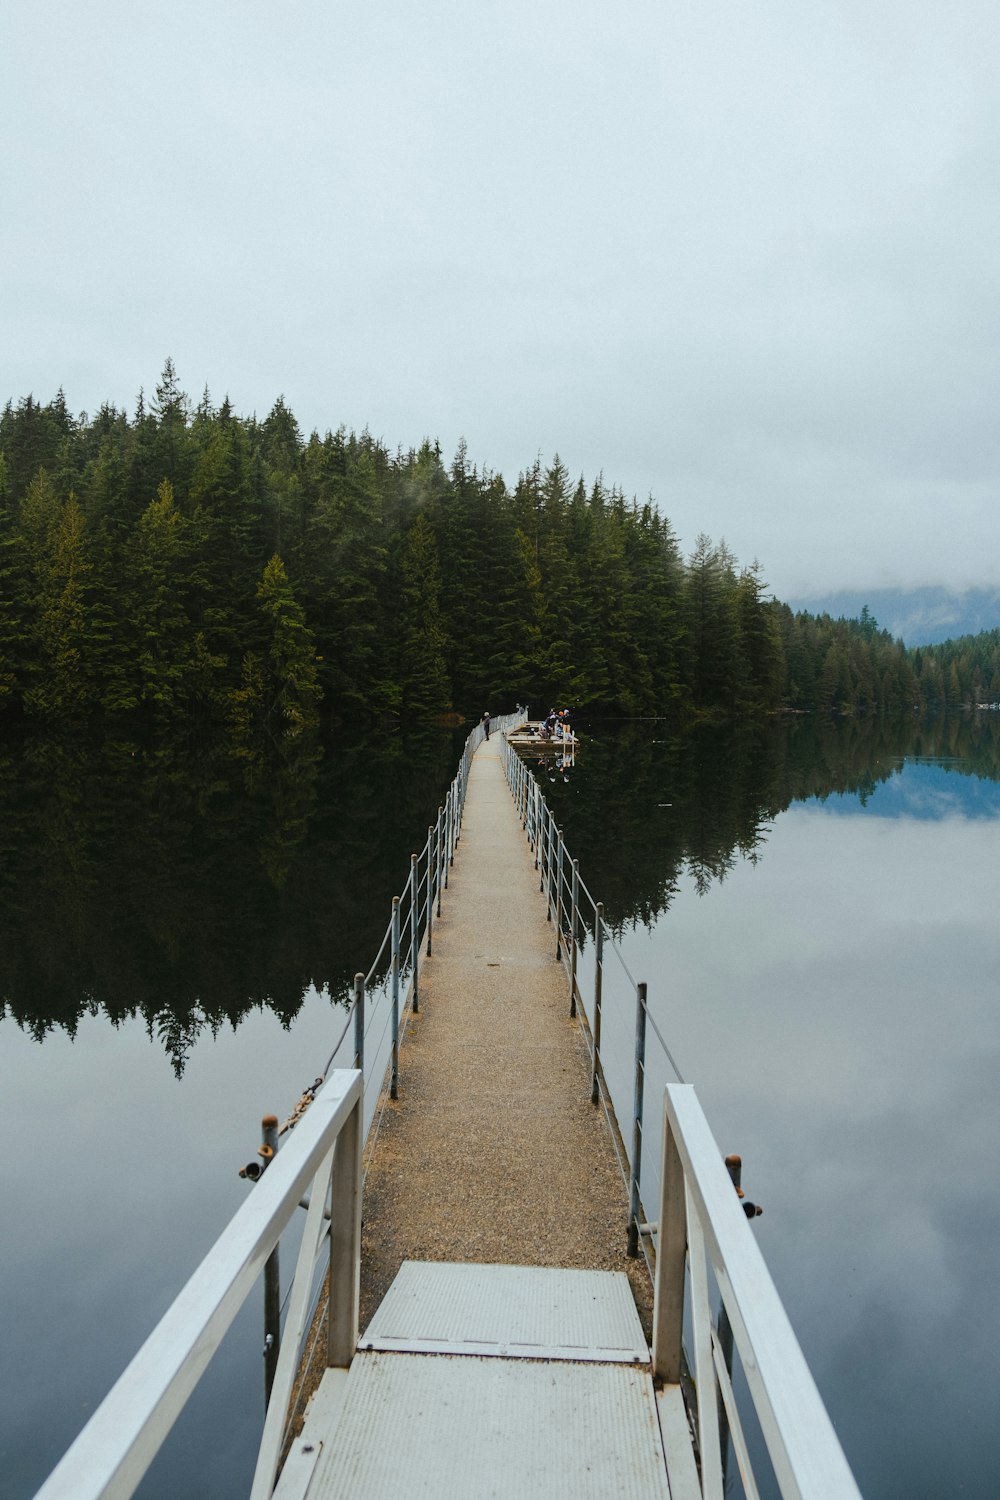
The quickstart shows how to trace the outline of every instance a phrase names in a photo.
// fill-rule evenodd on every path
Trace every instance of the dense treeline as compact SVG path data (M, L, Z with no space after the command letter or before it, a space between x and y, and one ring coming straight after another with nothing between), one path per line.
M1000 629L993 629L974 636L963 636L944 643L913 650L912 657L915 670L928 698L947 707L1000 704Z
M1000 650L907 653L865 613L858 622L796 614L768 596L759 566L741 567L726 547L701 536L685 560L667 520L650 503L639 505L599 479L573 485L562 462L532 465L510 488L501 476L475 468L461 446L449 468L435 445L393 453L367 433L304 434L281 398L264 420L240 418L207 395L193 408L169 360L148 407L141 395L134 417L107 405L94 416L72 416L61 393L46 406L26 397L0 416L0 709L44 719L128 715L159 724L223 725L239 753L251 757L262 740L285 741L315 719L481 712L521 699L607 706L632 715L686 710L730 716L782 708L868 712L1000 699Z

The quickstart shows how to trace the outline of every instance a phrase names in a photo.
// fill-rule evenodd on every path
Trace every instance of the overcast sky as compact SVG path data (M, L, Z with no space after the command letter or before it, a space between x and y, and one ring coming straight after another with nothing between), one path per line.
M0 260L3 277L0 397L50 399L61 384L75 412L109 400L130 409L172 355L185 388L263 416L282 393L305 428L367 427L393 448L437 436L448 458L463 435L473 460L513 481L538 455L658 501L687 552L699 531L726 540L743 563L757 558L780 597L850 585L998 583L1000 440L1000 9L994 0L658 0L420 0L211 0L131 1L4 0L0 15Z

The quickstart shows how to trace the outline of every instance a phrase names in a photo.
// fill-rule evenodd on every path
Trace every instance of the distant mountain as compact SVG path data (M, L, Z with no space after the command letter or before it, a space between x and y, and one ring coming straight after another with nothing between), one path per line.
M909 646L936 644L946 640L1000 627L1000 588L974 588L959 593L938 585L912 589L876 589L840 592L784 600L793 610L856 619L866 604L880 627Z

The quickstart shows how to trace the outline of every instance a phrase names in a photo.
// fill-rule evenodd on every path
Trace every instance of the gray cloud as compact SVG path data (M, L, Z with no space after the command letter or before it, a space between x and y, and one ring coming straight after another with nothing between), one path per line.
M448 452L464 434L475 460L512 478L540 452L659 500L686 547L700 529L726 538L745 562L758 555L779 594L897 582L995 583L998 353L998 112L992 75L1000 18L984 1L922 6L919 23L901 0L807 12L785 0L664 8L632 0L612 14L598 4L400 4L193 5L141 11L113 0L74 13L45 0L8 7L0 56L4 272L10 293L1 366L5 394L50 396L61 382L74 408L131 402L171 353L186 383L262 413L282 391L305 426L367 425L393 445L438 435Z

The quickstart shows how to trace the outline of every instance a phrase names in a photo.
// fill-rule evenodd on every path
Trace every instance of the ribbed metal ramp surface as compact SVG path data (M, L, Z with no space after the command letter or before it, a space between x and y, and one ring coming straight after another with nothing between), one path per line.
M365 1334L347 1377L329 1372L315 1399L277 1491L281 1499L329 1500L410 1496L553 1497L669 1497L669 1490L646 1346L625 1275L620 1273L406 1262Z
M646 1363L649 1355L627 1278L621 1273L495 1265L405 1262L359 1343L361 1348L402 1352L485 1354L516 1357Z

